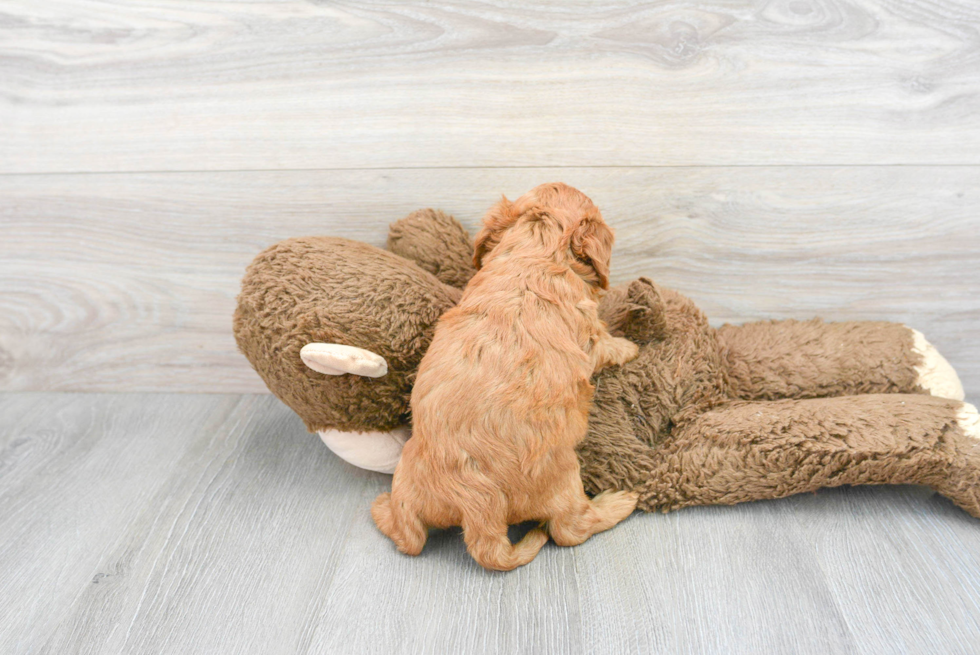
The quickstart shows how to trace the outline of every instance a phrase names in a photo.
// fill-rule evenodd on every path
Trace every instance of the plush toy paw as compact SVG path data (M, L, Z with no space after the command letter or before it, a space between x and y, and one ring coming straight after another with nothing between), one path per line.
M980 442L980 416L977 409L974 405L967 403L963 403L957 414L956 419L958 425L965 435Z
M921 357L921 362L915 369L918 375L918 385L934 396L956 400L964 400L965 396L964 390L956 371L932 344L928 342L922 333L909 327L913 335L913 352Z
M956 423L967 439L960 443L958 456L952 459L950 468L945 476L936 489L974 517L980 518L980 417L975 406L963 402L956 414Z

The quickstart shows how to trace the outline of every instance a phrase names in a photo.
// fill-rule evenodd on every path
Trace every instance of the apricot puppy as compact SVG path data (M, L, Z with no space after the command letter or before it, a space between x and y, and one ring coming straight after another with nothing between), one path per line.
M604 493L591 500L585 495L574 446L585 436L593 388L589 380L597 368L625 363L637 355L637 346L628 340L611 337L597 315L597 298L607 286L613 234L588 196L559 182L540 186L512 203L505 198L488 212L476 241L474 261L478 271L467 286L459 304L440 318L430 347L421 362L411 398L413 431L394 473L391 493L382 493L372 505L372 515L379 529L393 540L401 552L416 556L426 543L428 527L462 526L468 553L485 568L508 571L531 561L550 536L561 546L575 545L625 519L635 508L637 496L623 492ZM508 525L529 520L547 521L544 527L532 530L515 546L508 541Z

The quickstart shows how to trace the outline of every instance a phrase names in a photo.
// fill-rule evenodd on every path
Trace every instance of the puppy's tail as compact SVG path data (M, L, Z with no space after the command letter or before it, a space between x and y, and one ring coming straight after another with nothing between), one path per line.
M386 492L379 495L372 505L371 514L378 528L386 535L393 540L399 550L406 554L416 556L422 551L427 539L427 530L418 513L414 511L403 503L393 504L391 494Z
M463 522L464 538L469 554L484 568L501 571L508 571L528 563L533 560L548 539L548 535L541 527L530 530L519 543L512 545L509 540L506 523L488 524L484 516L477 519Z

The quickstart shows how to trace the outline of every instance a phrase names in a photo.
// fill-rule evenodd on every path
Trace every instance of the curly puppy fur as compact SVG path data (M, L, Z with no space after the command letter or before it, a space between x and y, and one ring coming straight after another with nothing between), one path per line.
M635 509L637 495L624 492L605 493L592 500L585 495L575 448L585 435L593 388L589 380L596 369L629 361L638 354L636 344L610 336L598 316L597 298L608 285L608 271L613 235L595 205L582 193L561 183L541 185L511 204L505 198L488 212L476 243L474 262L479 270L466 287L459 305L440 318L431 344L420 365L411 400L414 432L394 473L392 492L379 495L371 511L377 525L405 554L418 555L426 540L428 527L462 526L468 551L485 568L508 571L533 559L550 535L558 545L575 545L621 521ZM507 525L529 520L547 521L545 527L530 531L520 543L512 546L507 535Z

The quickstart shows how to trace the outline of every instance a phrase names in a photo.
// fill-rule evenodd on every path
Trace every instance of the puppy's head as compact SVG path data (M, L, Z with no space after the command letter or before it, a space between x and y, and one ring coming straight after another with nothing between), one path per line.
M509 234L515 234L509 245L511 250L526 243L528 237L534 237L546 250L562 259L583 279L603 289L608 288L609 264L614 237L612 230L605 223L598 209L589 198L579 191L562 183L542 184L513 202L504 198L490 209L484 219L484 226L476 237L474 264L479 270ZM528 234L517 234L519 226L527 228Z

